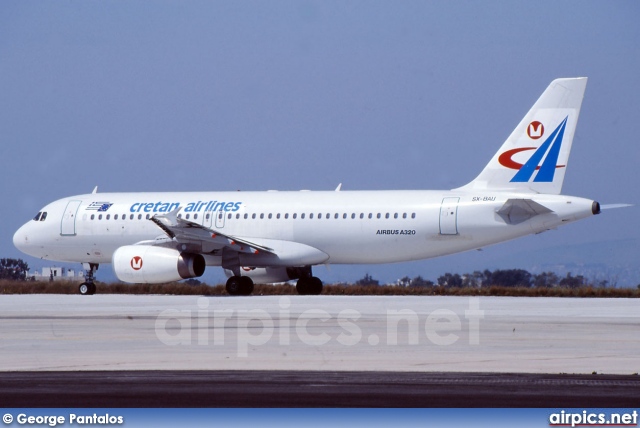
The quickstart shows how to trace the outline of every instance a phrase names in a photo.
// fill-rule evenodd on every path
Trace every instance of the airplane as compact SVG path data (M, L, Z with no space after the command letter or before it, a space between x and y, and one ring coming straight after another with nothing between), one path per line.
M79 294L90 295L96 292L94 274L100 264L111 263L117 279L129 283L162 283L200 277L208 266L221 266L227 275L226 290L231 295L251 295L255 283L273 283L297 280L296 289L300 295L316 295L322 292L323 282L311 273L314 266L336 264L375 264L421 260L475 249L552 229L600 213L601 205L593 200L560 194L588 78L560 78L550 84L477 177L465 186L449 190L342 191L340 186L333 191L190 192L152 193L97 193L97 187L89 194L67 197L48 204L31 220L18 229L13 238L14 245L25 254L48 260L82 263L87 272Z

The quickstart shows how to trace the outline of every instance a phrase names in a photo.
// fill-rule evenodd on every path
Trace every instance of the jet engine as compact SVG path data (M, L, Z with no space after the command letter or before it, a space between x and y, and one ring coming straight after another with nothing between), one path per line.
M205 260L201 254L182 253L175 249L144 245L129 245L118 248L114 253L112 259L114 272L119 280L130 283L159 283L170 282L202 276L205 270Z

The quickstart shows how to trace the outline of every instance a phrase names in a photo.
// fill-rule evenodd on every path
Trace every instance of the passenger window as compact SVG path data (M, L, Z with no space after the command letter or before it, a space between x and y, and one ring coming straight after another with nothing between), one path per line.
M404 212L402 218L405 219L407 218L407 214L405 213Z
M304 219L305 217L305 213L302 213L301 215L301 219Z
M141 220L142 218L142 214L138 214L138 220ZM181 218L181 214L179 214L178 217Z
M397 219L398 217L398 213L395 213L394 215L394 219Z
M385 219L389 219L390 218L390 214L388 213L385 214Z
M107 214L106 216L106 220L109 220L110 218L110 214Z
M91 220L94 220L95 218L95 214L92 214L90 217Z
M38 212L36 216L33 219L33 220L38 221L40 220L40 215L41 217L42 212Z
M248 219L248 215L246 212L244 215L244 219Z
M205 217L207 221L208 220L210 219L210 215L208 212Z
M98 216L98 220L102 220L102 214L101 214L99 215Z
M289 215L288 213L285 213L284 218L287 219L288 219Z
M196 214L198 213L194 214L194 219L197 219L198 218L198 214Z
M260 215L260 219L264 219L264 213L261 213Z
M45 221L45 220L47 217L47 212L42 212L42 214L40 218L40 221Z
M379 213L377 213L377 218L380 219L381 218L381 214Z
M268 219L272 219L272 215L270 212L268 215Z
M343 215L343 219L347 219L347 213L344 213Z
M309 218L309 219L313 219L314 218L314 214L312 213L310 213Z
M368 218L371 219L373 218L373 214L371 213L369 213Z
M118 218L118 214L114 215L114 220L117 220Z
M240 219L240 215L238 212L236 215L236 219Z
M233 218L232 217L232 215L230 212L227 217L229 219Z
M252 219L255 219L256 218L256 214L254 212L252 215Z
M326 219L329 219L330 217L330 213L327 213L326 215Z
M356 215L357 214L353 213L351 215L351 219L355 219Z
M364 217L364 213L360 213L360 219L363 219Z
M293 219L296 219L297 217L297 213L294 213L293 215Z
M334 216L335 219L338 219L339 217L338 213L337 212ZM346 218L346 213L345 216Z
M414 219L416 218L416 214L414 213L412 213L411 218Z
M148 214L146 215L146 219L150 219L150 216L152 215Z
M132 213L130 216L130 220L133 220L134 219L134 215Z
M280 213L278 213L276 217L278 219L280 219Z
M189 218L190 220L190 214L186 214L185 218L188 220ZM147 217L148 219L148 214Z

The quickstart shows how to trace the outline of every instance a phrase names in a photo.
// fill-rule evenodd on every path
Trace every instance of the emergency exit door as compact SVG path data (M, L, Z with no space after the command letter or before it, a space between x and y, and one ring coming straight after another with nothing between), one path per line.
M460 198L456 197L448 197L443 199L440 211L440 235L458 235L457 222L457 217L458 203Z

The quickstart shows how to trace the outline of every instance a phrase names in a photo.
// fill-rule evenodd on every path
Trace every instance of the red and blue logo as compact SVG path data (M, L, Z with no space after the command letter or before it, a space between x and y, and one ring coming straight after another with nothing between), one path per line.
M549 136L540 147L521 147L509 150L501 154L498 159L499 163L504 166L518 171L509 182L529 182L535 173L534 182L551 182L553 181L556 168L562 168L567 165L557 165L559 154L568 117L568 115ZM529 124L527 128L527 133L530 138L534 140L540 138L544 135L544 127L541 122L535 121ZM526 162L527 163L521 164L513 160L513 156L518 153L531 150L536 150ZM540 166L540 163L544 157L544 160Z

